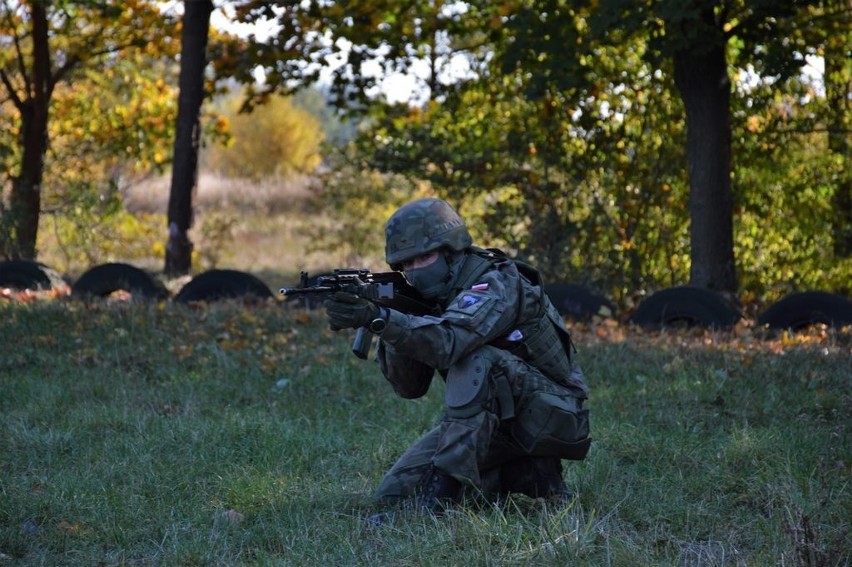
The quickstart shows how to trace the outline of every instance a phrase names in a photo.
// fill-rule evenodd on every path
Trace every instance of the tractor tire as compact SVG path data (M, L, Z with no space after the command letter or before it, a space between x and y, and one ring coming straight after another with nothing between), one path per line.
M792 294L774 303L763 313L758 318L758 325L776 329L800 330L815 324L824 324L830 326L841 327L852 324L852 301L838 294L821 291L807 291Z
M544 284L544 289L559 313L564 316L580 321L591 321L594 317L609 318L614 318L616 311L615 305L609 299L589 288L581 285L569 283Z
M0 286L17 290L30 290L43 291L50 290L61 285L67 285L59 274L54 270L36 261L24 260L9 260L0 262Z
M272 297L272 293L267 285L254 275L242 271L226 269L215 269L199 274L183 286L174 299L178 302L184 302L215 301L224 299L251 298L267 299Z
M688 327L702 327L722 329L733 327L741 317L740 310L720 294L711 290L689 286L679 286L661 290L653 294L643 301L632 315L630 321L642 327L659 329L671 326L684 325Z
M106 263L92 268L85 272L72 286L72 296L81 299L96 297L106 297L117 291L127 291L136 298L159 300L168 298L169 293L164 284L151 274L137 267L124 263Z

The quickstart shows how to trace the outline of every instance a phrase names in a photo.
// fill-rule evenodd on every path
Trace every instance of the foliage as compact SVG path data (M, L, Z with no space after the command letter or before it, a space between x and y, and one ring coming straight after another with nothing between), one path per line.
M307 251L333 251L346 265L358 267L365 266L378 271L385 271L389 268L383 261L385 244L384 223L396 209L411 200L434 195L429 185L404 175L383 173L352 159L343 152L330 155L333 166L321 176L321 188L316 195L314 206L332 214L333 222L316 223L308 228L309 243Z
M580 495L570 508L556 511L542 502L516 496L500 507L469 505L441 520L406 514L384 529L369 529L362 518L375 510L370 494L393 461L441 416L444 390L437 383L421 401L396 398L375 367L350 355L348 334L327 331L324 316L271 304L249 306L228 302L190 307L170 303L41 301L19 303L0 298L0 415L0 559L16 564L419 565L844 565L850 558L849 426L850 337L847 333L765 336L744 326L730 333L644 335L627 328L604 326L573 329L580 359L590 381L594 444L586 462L566 463L565 481Z
M136 217L124 210L122 194L141 174L164 169L170 159L174 127L176 91L163 78L169 71L165 68L140 68L140 62L121 61L102 71L85 73L72 89L63 85L58 88L53 100L54 119L50 125L51 148L45 169L45 187L39 244L40 248L54 246L60 251L58 269L86 269L96 263L152 257L155 250L154 242L166 221L156 217ZM75 167L68 170L67 163L74 163Z
M256 42L250 65L260 64L267 75L265 88L289 90L317 81L323 61L343 62L331 76L331 99L351 110L369 103L372 114L356 145L366 172L375 169L429 181L433 191L461 205L486 243L502 246L540 265L548 278L569 279L595 285L620 300L632 293L687 282L692 268L684 109L673 83L672 55L713 42L724 47L734 85L733 161L737 266L742 276L740 293L747 297L777 298L782 289L813 287L842 291L849 266L831 253L830 233L819 226L827 220L842 224L843 216L826 214L843 186L842 151L826 157L826 167L818 166L808 148L826 146L819 129L784 147L787 169L777 167L781 145L764 141L764 131L751 129L744 120L773 111L773 98L744 87L756 81L767 91L803 109L789 116L787 131L808 130L815 124L831 124L838 107L802 103L795 85L805 55L818 54L842 17L836 4L751 2L720 6L712 23L698 21L713 2L608 2L470 2L461 7L410 2L403 13L380 1L346 5L321 2L284 3L276 9L266 3L246 2L236 14L247 22L267 18L282 27L268 42ZM430 101L420 108L386 106L378 88L384 75L402 69L422 78L420 97ZM775 226L757 226L767 202L786 202L785 218ZM814 208L792 207L790 196L807 183ZM446 81L452 63L467 71L454 81ZM806 180L823 171L818 184ZM790 250L774 260L778 247ZM418 61L429 69L418 76Z
M53 252L48 256L51 266L63 272L79 273L98 264L117 261L133 262L145 264L151 259L162 256L161 235L165 220L161 214L132 214L125 210L119 195L115 190L102 194L82 182L78 188L70 187L67 196L73 207L63 208L61 212L43 214L41 220L43 227L40 238L44 246Z
M790 292L811 289L831 289L848 294L852 291L852 258L838 258L833 249L834 232L830 229L836 214L832 197L849 169L844 159L829 150L826 135L807 123L815 116L825 115L825 111L814 107L822 103L815 97L806 98L798 94L785 95L771 91L765 95L770 101L764 106L745 107L737 113L735 147L739 157L734 175L737 186L748 187L748 191L738 191L737 246L743 289L768 300ZM812 91L813 87L802 84L801 88ZM752 96L758 98L761 94L753 91Z
M427 179L438 193L458 202L478 234L489 245L500 246L539 265L549 279L571 279L596 284L620 298L625 292L682 280L690 267L684 251L687 227L684 212L686 188L681 155L682 123L668 119L678 106L671 96L668 83L641 61L642 44L636 44L630 66L631 85L611 83L608 77L627 62L614 50L602 50L597 57L598 70L589 76L593 89L564 92L552 91L536 101L523 98L530 87L523 74L483 81L426 109L389 113L358 140L360 152L372 167ZM658 158L661 154L671 156L666 163Z
M256 107L250 112L240 112L242 93L233 93L220 103L221 115L227 122L230 136L226 147L219 145L208 145L204 159L206 167L228 176L256 180L269 177L287 177L295 173L311 173L321 162L320 146L323 140L323 134L316 116L296 106L290 98L278 96L271 97L264 105Z
M45 175L45 169L56 157L55 168L63 172L79 170L67 162L84 157L96 161L111 151L109 158L113 163L118 161L115 152L120 151L127 163L137 158L163 164L165 155L157 147L170 132L168 114L157 116L163 105L163 97L173 97L164 82L167 77L155 78L144 70L153 61L175 55L176 43L172 38L173 21L163 15L153 2L135 0L115 6L92 2L26 3L4 1L0 6L4 41L0 45L0 68L4 95L1 101L4 138L0 146L11 149L3 153L8 177L4 181L3 198L10 200L13 230L4 252L35 255L37 231L43 201L60 196L65 188L54 186L55 180ZM72 141L51 140L61 130ZM63 105L73 106L78 114L63 113ZM86 155L86 149L96 148L97 157ZM111 163L99 165L102 170L109 170ZM50 117L59 117L59 124L52 124ZM79 188L79 181L72 179L70 185ZM105 85L114 92L103 91ZM151 42L152 35L160 40Z
M385 76L398 72L410 72L417 63L425 61L429 71L417 82L420 90L428 90L430 98L441 99L444 93L455 88L453 84L458 78L455 66L460 64L469 68L471 72L489 57L489 51L482 48L486 41L477 25L486 22L496 30L501 24L491 8L483 8L477 3L412 2L400 3L393 0L370 0L358 2L288 1L273 3L255 0L242 0L234 6L237 21L246 23L273 22L278 30L268 40L256 41L250 37L251 50L247 56L233 61L229 74L248 87L247 107L264 102L271 92L291 94L296 90L320 82L325 67L331 78L327 88L328 98L334 106L345 112L356 114L367 109L373 100L385 98L380 88ZM266 79L259 85L255 79L258 66Z
M226 243L233 240L235 227L238 219L231 213L225 212L215 212L208 215L204 215L200 224L201 237L205 245L202 249L196 249L204 265L204 269L212 269L220 267L223 253L226 247Z

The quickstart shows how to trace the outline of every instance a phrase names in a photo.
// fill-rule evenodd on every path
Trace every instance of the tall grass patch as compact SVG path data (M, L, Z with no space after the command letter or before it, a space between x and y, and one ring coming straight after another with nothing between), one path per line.
M363 518L374 510L372 491L393 461L441 416L443 388L438 382L422 400L397 399L373 365L349 353L351 334L328 332L322 314L288 309L275 302L252 306L229 302L202 305L52 302L0 304L0 563L28 565L531 565L847 565L850 560L850 385L852 362L848 334L837 333L821 341L769 349L765 340L744 345L730 336L646 335L628 332L624 341L601 341L585 328L575 332L582 363L592 385L593 448L584 463L566 463L566 481L580 495L568 508L554 509L545 502L518 496L501 506L470 503L440 519L404 513L388 525L372 529Z

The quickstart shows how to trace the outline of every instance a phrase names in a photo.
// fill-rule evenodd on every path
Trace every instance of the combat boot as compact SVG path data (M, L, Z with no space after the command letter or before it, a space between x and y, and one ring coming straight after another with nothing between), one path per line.
M538 457L520 459L502 466L500 476L503 494L507 495L512 492L520 493L533 498L542 498L548 503L558 508L567 506L576 496L569 490L562 477L562 467L560 458Z
M462 491L462 483L450 475L437 468L433 468L424 480L414 500L415 508L421 511L426 511L436 516L442 516L446 509L459 501Z
M447 473L439 469L432 467L419 484L412 499L400 503L400 511L427 512L436 517L441 517L449 507L461 500L463 489L462 483ZM395 519L397 514L393 511L383 511L368 515L365 520L369 528L377 528L392 523Z
M551 506L557 509L563 508L569 505L575 498L575 494L569 490L561 476L557 477L547 477L539 479L536 496L542 498Z
M557 509L563 508L567 506L574 500L575 496L568 488L562 476L563 469L560 458L537 458L533 460L533 466L536 472L536 477L533 485L535 493L533 497L542 498L551 506Z

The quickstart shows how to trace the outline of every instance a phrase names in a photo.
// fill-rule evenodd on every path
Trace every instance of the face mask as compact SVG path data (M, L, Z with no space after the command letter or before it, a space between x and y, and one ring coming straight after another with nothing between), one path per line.
M442 253L433 263L427 266L406 271L405 275L411 285L427 299L435 299L440 297L446 290L447 281L450 274L450 268L445 257Z

